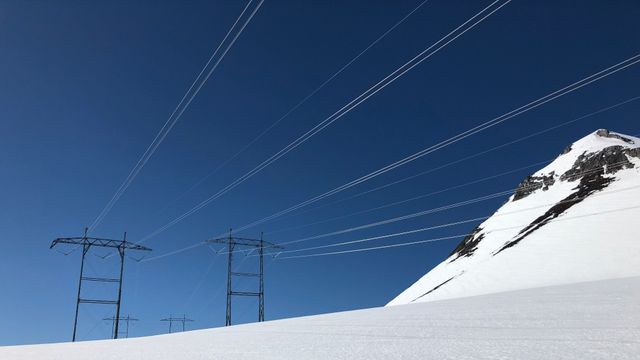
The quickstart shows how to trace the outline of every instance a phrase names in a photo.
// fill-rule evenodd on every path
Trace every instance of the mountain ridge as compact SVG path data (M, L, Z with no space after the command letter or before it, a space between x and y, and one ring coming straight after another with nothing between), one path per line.
M388 305L394 305L484 294L535 287L640 275L630 259L640 257L640 245L632 240L636 234L629 225L640 215L640 205L634 209L633 199L640 199L640 139L600 128L570 145L552 162L524 179L510 198L490 217L479 225L465 237L445 260L392 300ZM617 238L610 241L621 249L607 251L608 239L613 235L606 229L612 226L625 230ZM539 266L551 263L557 274L546 271ZM597 261L598 253L602 255L604 262Z

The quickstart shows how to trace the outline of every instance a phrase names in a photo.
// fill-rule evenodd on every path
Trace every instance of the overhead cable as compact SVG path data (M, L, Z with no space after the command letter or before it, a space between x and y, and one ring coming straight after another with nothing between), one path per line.
M384 78L331 115L285 147L254 168L186 212L160 227L141 239L142 243L173 226L238 186L289 152L293 150L336 121L356 107L432 56L462 35L483 21L511 1L497 0L466 21L461 25Z

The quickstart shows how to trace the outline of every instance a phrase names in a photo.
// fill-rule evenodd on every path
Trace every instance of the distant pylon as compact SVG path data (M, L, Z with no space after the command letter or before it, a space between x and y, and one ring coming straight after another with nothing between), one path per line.
M128 338L129 332L129 327L130 321L137 321L140 319L130 317L130 315L125 316L127 317L120 317L119 319L114 316L102 319L112 321L112 333L114 334L114 338L118 338L115 335L115 325L117 321L116 320L120 321L124 321L126 324L125 330L119 333L125 336L124 337L124 338Z
M186 315L183 315L183 317L173 317L173 315L170 315L170 317L162 319L159 321L168 322L169 324L169 333L172 333L173 326L171 325L175 322L181 322L182 324L182 331L184 332L186 328L186 322L192 322L196 320L186 318Z

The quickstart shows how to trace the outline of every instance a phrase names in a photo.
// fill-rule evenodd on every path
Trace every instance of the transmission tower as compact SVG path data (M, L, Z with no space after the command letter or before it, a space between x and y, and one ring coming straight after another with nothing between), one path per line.
M72 341L76 341L79 310L80 304L91 304L116 305L115 321L113 335L114 339L118 339L119 329L120 313L122 294L122 288L125 254L125 250L152 251L149 248L126 241L126 231L122 240L87 237L88 228L85 229L83 237L56 238L51 244L50 249L61 244L66 244L78 246L82 246L82 250L79 281L78 286ZM120 265L119 276L115 278L89 277L84 277L84 268L87 252L93 247L100 247L117 249L120 259ZM118 290L116 300L100 299L85 299L81 297L81 293L83 282L95 282L118 283Z
M114 316L102 319L107 320L112 322L112 333L114 334L114 338L118 338L115 335L115 325L117 321L124 321L126 324L125 330L119 333L125 336L124 337L124 338L128 338L129 332L129 325L130 321L137 321L140 319L130 317L130 314L125 317L116 318L115 316Z
M264 241L262 233L259 239L255 239L236 237L232 236L232 232L230 228L228 237L209 240L205 242L210 243L227 244L228 262L226 312L226 319L225 326L231 326L232 310L232 296L249 296L258 297L259 301L258 310L258 322L264 321L264 248L278 249L282 249L282 247L273 243ZM258 250L259 266L259 273L247 272L234 272L232 266L233 256L236 246L240 246L250 248L254 248ZM237 291L233 291L232 280L233 277L259 277L259 288L257 292Z
M185 323L194 321L196 320L186 318L186 315L183 315L183 317L173 317L171 314L170 317L162 319L159 321L168 322L169 324L169 333L172 333L172 326L174 322L182 323L182 331L184 332L186 327Z

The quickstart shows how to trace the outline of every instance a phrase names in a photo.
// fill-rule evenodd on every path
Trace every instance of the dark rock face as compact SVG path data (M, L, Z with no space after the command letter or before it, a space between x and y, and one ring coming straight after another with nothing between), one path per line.
M592 153L588 153L580 155L570 170L561 175L560 180L565 181L576 181L585 174L592 172L596 172L600 170L605 170L607 174L613 174L625 168L633 168L634 164L630 162L628 157L633 157L640 158L640 148L630 149L619 146L614 146L608 147L598 152Z
M574 192L553 206L547 211L519 232L517 236L495 252L494 256L506 249L514 246L535 231L559 216L573 206L579 203L592 194L603 189L616 179L614 177L604 176L616 173L621 170L635 167L629 158L640 158L640 148L631 149L618 145L605 148L597 152L580 154L571 168L559 176L553 172L547 175L535 176L529 176L520 183L513 196L513 202L528 196L539 189L546 190L554 184L556 180L573 182L580 180L579 184L574 188ZM474 231L465 237L457 246L449 256L451 258L450 263L462 257L469 257L473 255L479 244L485 237L481 227L477 227ZM600 130L596 133L600 136L618 138L624 141L633 143L633 141L616 134L612 134L605 130Z
M581 154L576 160L571 169L566 172L558 178L562 181L576 181L586 174L599 171L603 168L606 174L613 174L625 168L633 168L634 164L629 161L629 157L640 158L640 148L629 149L619 145L608 147L598 152ZM539 189L546 190L555 183L557 176L553 172L547 175L537 176L529 176L520 183L514 194L513 201L525 198ZM633 143L633 141L615 134L609 134L607 131L607 137L614 137Z
M613 177L605 177L604 174L613 174L625 168L633 168L634 164L629 161L629 157L640 158L640 148L630 149L619 146L611 146L597 152L581 154L576 160L572 167L558 178L562 181L580 181L574 192L556 204L526 227L512 240L507 243L493 255L496 255L506 249L514 246L529 235L559 216L573 206L579 203L592 194L603 189L616 179ZM525 196L536 190L536 188L523 196ZM539 186L534 181L532 186ZM613 136L619 137L619 135L611 134ZM515 201L518 193L516 190ZM523 183L527 183L528 177Z
M540 189L546 190L555 183L554 172L552 172L548 175L536 176L529 176L522 181L519 185L514 195L513 202L518 200L526 197L532 193Z
M601 136L599 137L615 138L621 140L630 144L634 144L634 141L630 139L617 134L613 134L611 133L606 129L600 129L596 131L596 135Z
M423 294L412 300L411 302L414 302L419 299L433 292L438 289L442 286L449 282L458 276L459 275L456 275L441 283Z
M586 175L581 179L579 185L573 190L577 190L556 204L535 220L519 232L515 238L507 243L500 249L493 254L495 255L507 249L516 245L529 235L559 216L570 208L579 203L592 194L603 189L616 179L612 177L603 177L603 170L599 172L594 172Z
M473 232L465 237L458 245L449 256L450 257L454 256L456 257L449 261L450 262L454 261L461 257L467 257L472 256L478 245L484 237L485 235L481 232L483 228L477 227Z

